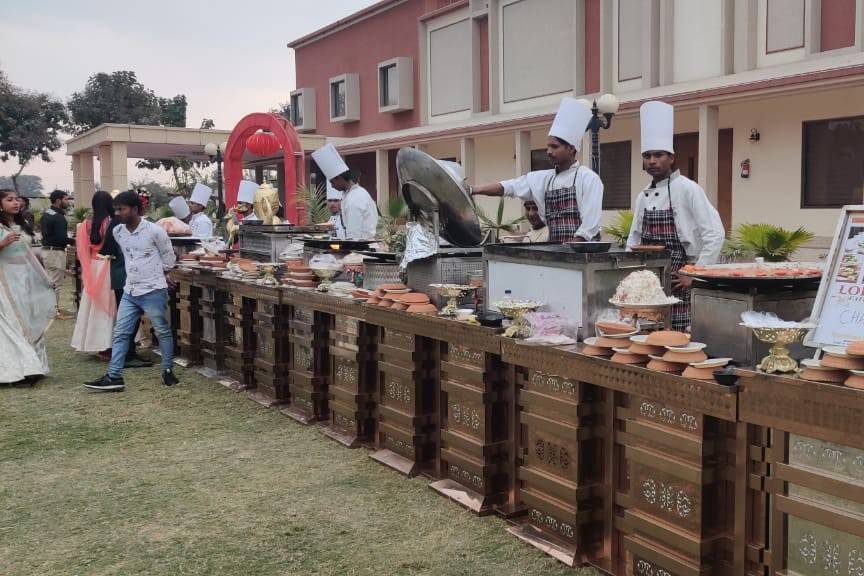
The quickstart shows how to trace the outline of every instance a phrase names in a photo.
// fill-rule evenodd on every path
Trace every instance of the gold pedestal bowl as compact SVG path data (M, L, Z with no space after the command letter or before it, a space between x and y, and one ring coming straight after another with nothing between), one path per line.
M532 301L510 300L493 303L493 307L497 308L503 314L511 321L511 325L505 330L504 336L514 338L527 338L530 334L530 328L524 317L527 313L535 311L544 305L544 303Z
M446 317L455 317L458 306L458 299L462 296L478 288L475 286L448 284L430 284L429 286L436 289L437 293L444 298L447 298L447 304L440 310L439 315Z
M768 354L757 366L757 370L766 373L795 373L799 372L798 362L790 356L788 346L801 341L805 335L809 332L810 328L764 328L750 327L758 340L772 345Z

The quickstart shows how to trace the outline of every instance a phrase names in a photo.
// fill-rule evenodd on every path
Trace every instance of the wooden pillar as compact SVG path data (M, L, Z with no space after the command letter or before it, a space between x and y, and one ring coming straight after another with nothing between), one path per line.
M517 177L527 173L531 170L531 134L529 130L520 130L515 133L515 141L516 159L514 176Z
M376 182L377 196L376 202L381 211L385 212L391 198L390 183L389 151L386 149L376 149L375 154Z

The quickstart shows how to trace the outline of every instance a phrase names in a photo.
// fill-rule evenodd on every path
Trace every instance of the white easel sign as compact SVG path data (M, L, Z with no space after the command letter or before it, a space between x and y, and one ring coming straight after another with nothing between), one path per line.
M864 206L844 206L833 239L831 248L816 298L811 319L818 326L807 335L804 344L811 347L844 346L850 341L864 339Z

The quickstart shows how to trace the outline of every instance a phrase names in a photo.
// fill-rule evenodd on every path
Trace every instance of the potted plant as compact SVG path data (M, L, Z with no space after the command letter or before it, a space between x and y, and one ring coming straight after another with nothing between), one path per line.
M502 233L512 234L518 231L520 225L525 219L523 215L510 220L504 221L504 198L500 197L494 219L488 216L480 206L476 205L477 214L481 224L481 228L486 238L486 242L497 243L500 239Z
M781 262L788 261L797 250L814 238L814 234L803 227L791 231L772 224L762 223L755 224L745 223L738 226L724 245L723 254L724 259L731 261L737 261L745 258L760 257L769 262Z
M629 210L619 210L614 222L602 228L602 233L610 237L622 248L625 246L630 233L634 217L634 213Z

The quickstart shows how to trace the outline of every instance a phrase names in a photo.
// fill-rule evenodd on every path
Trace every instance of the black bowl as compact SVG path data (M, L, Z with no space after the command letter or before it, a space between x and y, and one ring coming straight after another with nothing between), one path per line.
M505 317L503 314L493 311L485 311L476 313L477 320L482 326L489 327L500 327Z
M731 386L735 385L738 381L740 377L733 371L725 370L718 370L713 372L714 380L719 384L726 386Z
M590 241L581 242L575 241L563 243L576 253L595 253L608 252L611 247L612 242Z

